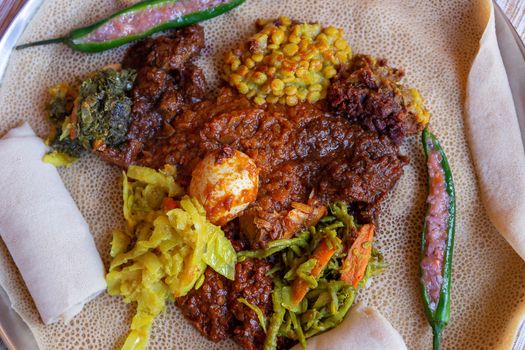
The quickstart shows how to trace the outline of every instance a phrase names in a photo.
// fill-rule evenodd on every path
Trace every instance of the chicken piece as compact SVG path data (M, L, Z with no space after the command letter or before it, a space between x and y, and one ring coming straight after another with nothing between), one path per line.
M189 188L189 194L200 202L205 209L209 220L216 225L222 226L239 215L251 203L256 200L258 191L259 179L259 170L251 158L245 154L230 147L225 147L221 150L209 153L198 163L193 172Z
M284 227L283 238L290 238L303 228L315 225L322 217L326 215L327 211L326 207L318 203L313 200L309 200L308 204L294 202L292 205L293 209L288 212L284 219Z
M276 212L265 215L252 206L249 210L242 214L239 220L242 235L250 242L253 249L259 249L265 247L266 243L271 240L282 239L289 239L303 229L317 224L321 218L327 214L327 209L314 195L313 191L309 197L307 203L292 202L289 210L278 213ZM272 236L267 233L272 231L278 235Z

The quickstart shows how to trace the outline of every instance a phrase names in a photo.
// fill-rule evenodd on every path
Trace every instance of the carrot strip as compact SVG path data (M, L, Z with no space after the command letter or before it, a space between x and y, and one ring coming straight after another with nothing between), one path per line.
M312 258L316 259L316 264L311 272L312 277L318 277L331 259L335 252L335 248L331 248L326 244L325 240L322 240L312 254ZM300 303L303 299L307 293L309 289L308 283L300 278L296 278L293 282L292 287L292 302L296 305Z
M168 211L176 208L180 208L180 202L170 197L165 197L163 200L162 205L163 209Z
M373 236L375 231L375 226L372 224L364 224L361 228L356 239L349 250L348 254L343 264L343 267L341 271L341 279L352 286L357 287L358 284L363 277L370 258L371 257Z

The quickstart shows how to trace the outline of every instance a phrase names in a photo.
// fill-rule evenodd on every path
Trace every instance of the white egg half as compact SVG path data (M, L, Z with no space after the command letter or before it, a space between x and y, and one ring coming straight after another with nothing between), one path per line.
M190 196L194 197L202 204L206 211L208 219L215 224L221 226L238 216L252 202L256 200L257 196L259 180L259 171L253 160L249 156L239 151L226 147L219 151L208 153L202 161L200 161L193 171L189 191Z

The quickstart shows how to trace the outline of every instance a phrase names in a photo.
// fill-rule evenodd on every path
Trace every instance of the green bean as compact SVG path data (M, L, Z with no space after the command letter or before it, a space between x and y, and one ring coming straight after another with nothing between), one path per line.
M333 322L336 324L338 324L343 320L349 309L353 303L356 294L354 289L348 285L345 299L343 303L339 308L337 312L331 317L329 318L327 322Z
M297 319L295 313L288 311L289 314L294 327L295 333L296 331L297 338L303 349L306 349L306 339L300 323Z
M255 312L258 318L261 327L265 333L267 332L266 323L266 318L263 313L261 309L256 305L250 303L244 298L236 298L238 299L236 300L245 305Z
M303 263L297 267L296 272L297 277L307 282L310 288L316 288L318 284L316 278L311 275L311 273L312 269L316 266L317 262L317 260L312 258Z
M282 270L282 266L279 264L277 264L270 269L270 270L265 273L265 276L270 276L279 271Z
M267 249L256 250L248 251L241 251L236 254L239 259L244 258L243 260L246 258L260 258L260 259L268 257L289 247L285 246L278 246L278 247Z
M298 237L294 238L288 239L275 240L268 243L268 248L280 247L284 247L287 248L295 244L300 245L306 246L307 244L306 239L302 237Z
M281 326L279 332L279 336L282 336L289 337L291 330L292 324L292 320L289 312L286 312L284 317L284 321Z
M332 314L336 314L339 306L339 302L337 292L338 291L334 288L329 288L329 293L330 299L329 310Z
M264 258L268 257L285 249L295 246L305 247L309 245L303 237L295 237L297 238L277 240L268 243L268 247L265 249L256 250L248 251L241 251L237 253L238 258L243 258L241 257L250 258Z
M282 305L282 297L281 293L282 287L282 282L278 278L274 278L274 289L272 293L273 314L271 318L264 344L264 350L272 350L276 349L277 345L277 337L281 326L284 320L285 312L286 311Z
M291 247L290 245L290 248L293 252L294 253L299 256L302 252L301 253L301 249L300 247L296 245L292 245Z
M329 293L325 291L319 292L314 304L311 306L315 309L320 309L325 306L329 303L331 298Z
M275 276L274 281L274 290L272 295L273 311L269 324L264 349L275 349L277 336L284 336L298 341L305 344L307 338L325 331L341 323L354 301L356 290L340 279L342 263L348 252L343 249L348 239L357 225L344 203L338 203L330 207L331 215L323 218L317 225L301 231L295 238L278 240L269 243L266 249L255 251L240 252L239 257L266 257L275 254L272 258L276 261L276 265L266 274ZM323 270L315 278L311 273L317 264L317 260L312 258L312 254L317 248L321 241L325 241L328 247L335 251ZM383 270L385 266L381 255L373 248L370 260L362 280L363 286L368 278ZM309 290L306 295L299 304L293 303L292 287L291 282L300 278L308 284Z

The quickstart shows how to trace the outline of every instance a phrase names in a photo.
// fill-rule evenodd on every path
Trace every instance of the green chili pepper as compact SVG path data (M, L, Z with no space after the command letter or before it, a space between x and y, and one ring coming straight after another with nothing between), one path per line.
M422 291L428 320L433 330L433 349L438 350L440 347L440 339L442 331L449 321L450 317L450 292L454 235L455 225L455 193L451 170L446 156L440 144L434 135L425 128L422 135L423 146L426 159L430 165L429 158L432 152L438 152L440 157L440 166L447 195L447 211L448 215L446 222L442 225L446 224L446 241L444 245L441 275L442 279L439 292L439 298L437 302L432 300L426 284L423 278L424 268L422 263L420 266ZM422 262L426 255L427 235L427 220L426 218L422 236L421 256ZM432 178L429 174L429 193L432 181L441 181L436 177ZM427 218L429 218L432 213L431 205L429 205L427 211Z
M20 45L15 49L22 49L34 46L55 43L65 43L73 49L84 52L99 52L119 46L135 40L139 40L159 31L186 26L218 16L242 4L246 0L215 0L203 5L198 1L190 0L146 0L124 9L104 19L89 26L72 30L66 37L52 39Z

